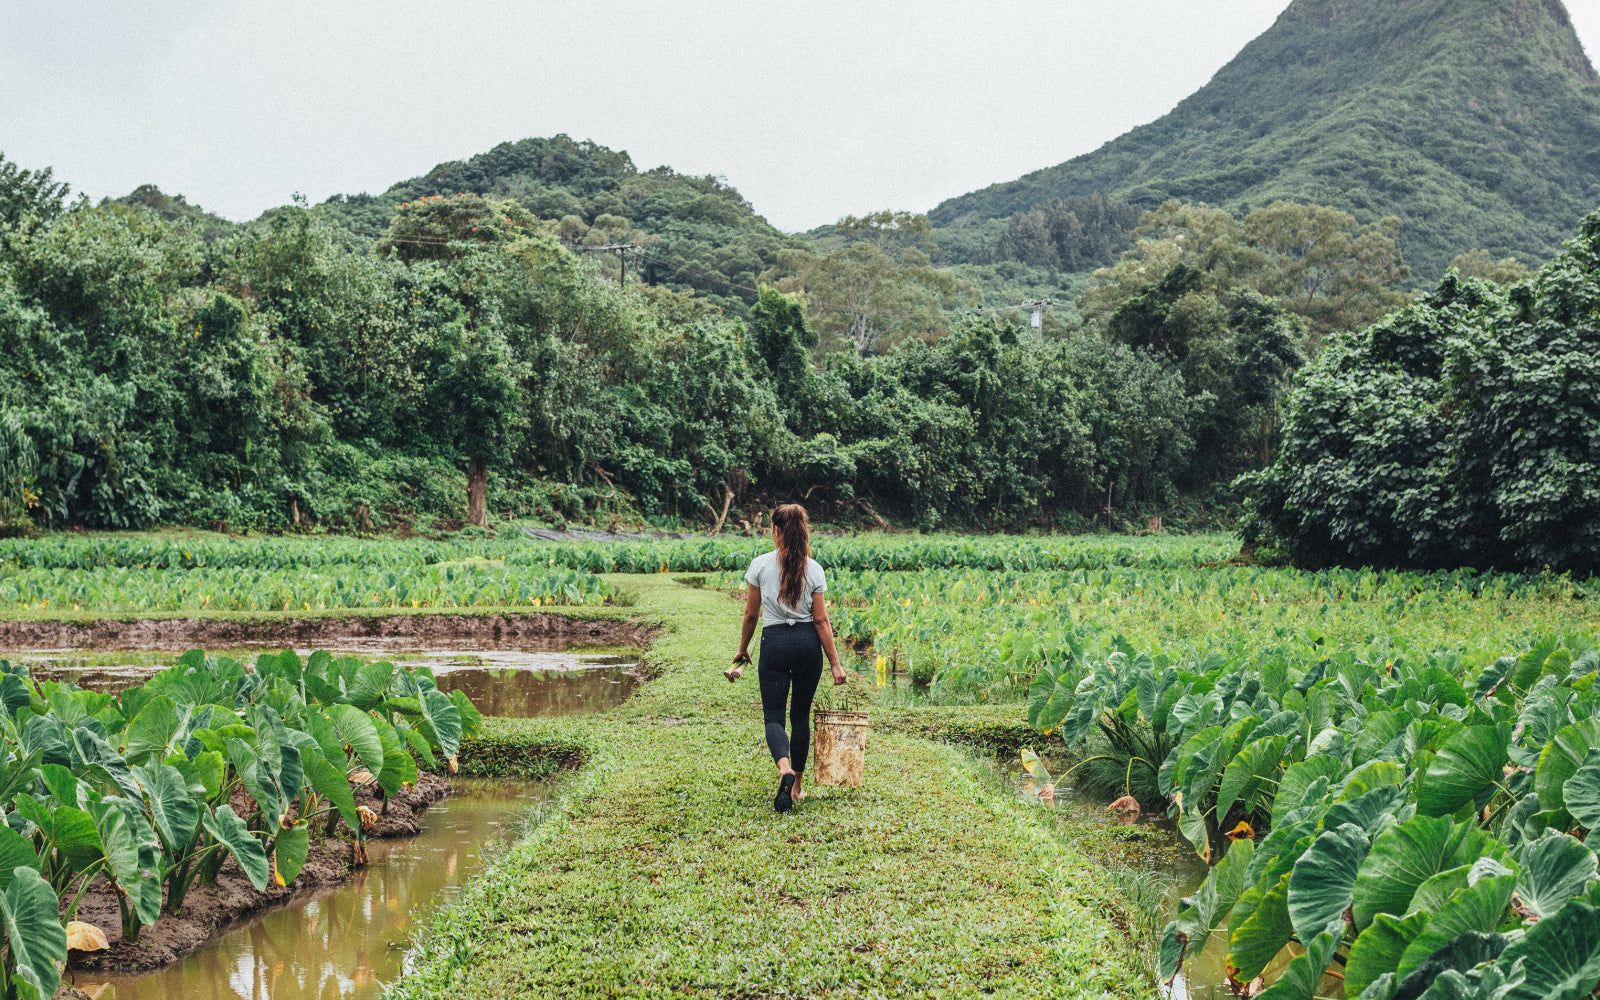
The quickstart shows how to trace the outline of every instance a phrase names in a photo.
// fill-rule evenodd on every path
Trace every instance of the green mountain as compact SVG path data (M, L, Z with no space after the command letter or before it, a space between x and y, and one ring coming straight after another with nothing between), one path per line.
M963 248L971 260L1003 234L997 221L1061 200L1105 194L1147 208L1174 197L1244 211L1280 199L1334 205L1367 222L1395 214L1402 219L1401 247L1419 280L1429 282L1460 252L1475 248L1533 263L1551 255L1583 215L1600 204L1600 82L1559 0L1294 0L1273 26L1169 114L1074 160L946 201L930 213L944 247Z
M770 225L737 190L718 177L680 174L667 166L638 170L628 153L559 135L504 143L467 159L439 164L424 175L398 182L381 194L338 195L317 206L315 210L356 233L382 235L399 203L417 198L467 192L516 201L541 218L560 221L563 238L575 244L603 244L633 239L649 245L629 267L641 266L649 282L698 291L738 311L755 299L758 276L777 261L778 252L799 244Z

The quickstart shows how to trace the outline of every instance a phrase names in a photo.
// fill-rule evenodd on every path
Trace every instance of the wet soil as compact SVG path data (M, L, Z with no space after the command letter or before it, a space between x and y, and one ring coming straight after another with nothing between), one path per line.
M109 647L176 650L233 646L251 643L285 643L304 646L358 638L410 638L420 640L471 639L500 644L520 639L559 639L587 645L647 646L659 629L639 620L586 620L557 614L509 613L482 615L431 613L323 617L311 619L277 618L230 620L195 618L71 621L0 621L0 649Z
M110 949L86 955L72 954L72 970L140 972L168 967L249 916L289 903L302 893L343 883L352 875L354 845L349 829L340 820L334 837L320 838L316 829L304 869L286 887L269 883L265 892L255 890L231 856L223 866L214 886L192 884L178 916L163 913L156 923L141 929L135 942L122 938L120 910L116 896L103 880L81 898L76 919L99 926L110 942ZM368 787L357 792L356 801L380 814L367 836L373 839L410 837L419 833L421 813L450 794L450 783L439 775L423 774L415 786L395 794L386 804ZM243 807L242 792L234 806Z

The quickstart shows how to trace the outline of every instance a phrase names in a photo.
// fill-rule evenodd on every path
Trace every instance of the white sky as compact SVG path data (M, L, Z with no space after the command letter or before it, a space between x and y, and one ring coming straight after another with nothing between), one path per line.
M315 203L335 193L373 191L508 140L561 133L628 151L642 170L664 163L684 172L722 174L780 229L799 230L879 208L927 210L942 199L1066 160L1170 110L1273 22L1288 0L920 0L904 3L846 0L779 5L709 0L577 2L327 0L0 0L0 153L26 167L46 167L95 199L149 182L230 218L247 219L301 191ZM1600 51L1600 0L1565 0L1590 55Z

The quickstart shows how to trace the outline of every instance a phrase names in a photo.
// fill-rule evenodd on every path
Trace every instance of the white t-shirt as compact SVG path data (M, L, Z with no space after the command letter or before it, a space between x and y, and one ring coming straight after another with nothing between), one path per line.
M827 590L824 570L816 560L808 558L806 578L802 591L802 599L798 608L792 608L778 601L781 584L778 554L775 549L755 558L750 565L745 577L748 584L759 589L761 594L763 627L773 625L790 625L812 621L813 594Z

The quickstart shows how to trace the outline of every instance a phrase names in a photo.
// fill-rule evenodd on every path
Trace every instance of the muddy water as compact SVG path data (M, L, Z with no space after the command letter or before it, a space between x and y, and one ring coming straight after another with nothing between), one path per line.
M433 671L441 691L462 690L485 716L518 717L583 714L612 708L627 699L638 682L633 670L639 659L638 649L608 647L483 649L477 639L467 643L432 642L425 648L416 648L413 640L353 640L326 647L334 656L351 655L370 660L386 659L406 667L427 666ZM173 664L177 655L170 651L126 650L77 651L40 649L0 652L0 657L28 664L31 674L39 680L71 681L89 689L115 692L126 688ZM253 646L210 651L248 664L259 654L279 651L280 647Z
M407 840L369 842L370 865L341 887L314 891L284 907L242 925L166 970L139 976L86 975L77 979L77 988L100 1000L317 1000L375 998L399 974L407 942L428 911L451 900L460 887L513 839L520 815L547 793L541 783L476 780L458 781L454 794L423 814L423 833Z
M1150 838L1151 848L1138 853L1136 864L1170 879L1170 888L1165 898L1161 923L1175 919L1180 900L1198 891L1210 870L1197 858L1190 844L1179 836L1172 821L1145 816L1117 818L1107 810L1107 800L1090 796L1064 783L1058 784L1054 804L1042 807L1070 813L1079 821L1140 827ZM1217 1000L1238 996L1227 979L1226 956L1228 941L1226 920L1198 950L1191 948L1183 967L1170 987L1162 987L1162 994L1170 1000ZM1264 972L1264 980L1270 984L1301 949L1293 945L1270 964ZM1039 802L1027 774L1013 764L1019 795L1032 802ZM1319 987L1318 996L1342 996L1342 985L1336 977L1327 976ZM1055 760L1046 763L1058 775L1066 767Z

